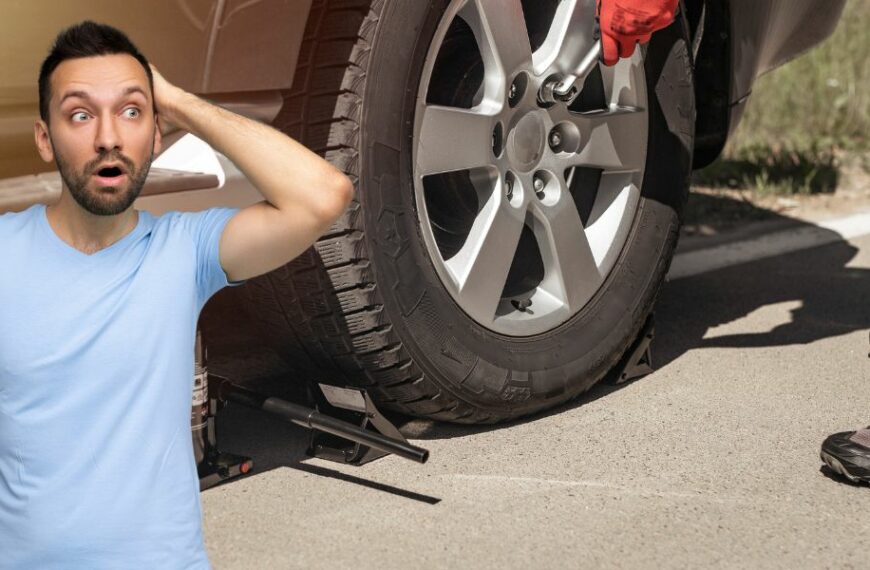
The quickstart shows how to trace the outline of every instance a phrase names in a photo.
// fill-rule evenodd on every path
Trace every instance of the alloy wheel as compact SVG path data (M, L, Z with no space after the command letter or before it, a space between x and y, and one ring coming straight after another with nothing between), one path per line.
M542 334L569 320L589 302L601 286L625 245L639 202L647 149L647 95L641 50L612 67L594 64L573 101L551 101L542 92L578 68L596 47L593 37L595 0L454 0L447 8L428 51L419 88L414 120L413 173L418 217L427 252L442 283L458 305L481 326L510 337Z

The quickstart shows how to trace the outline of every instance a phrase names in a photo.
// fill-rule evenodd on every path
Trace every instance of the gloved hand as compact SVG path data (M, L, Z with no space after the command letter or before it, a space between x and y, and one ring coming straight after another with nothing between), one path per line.
M598 0L598 10L600 26L603 62L607 65L613 65L621 58L627 58L633 54L636 43L645 43L649 41L653 32L667 27L673 20L679 0Z

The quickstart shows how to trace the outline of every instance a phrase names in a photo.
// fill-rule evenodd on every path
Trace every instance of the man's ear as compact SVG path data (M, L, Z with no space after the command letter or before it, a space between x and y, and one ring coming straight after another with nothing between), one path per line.
M159 155L162 149L162 139L160 119L159 115L155 114L155 123L154 146L153 153L155 156Z
M34 126L34 133L37 149L43 161L48 162L52 162L54 159L54 153L50 138L48 125L43 120L39 119Z

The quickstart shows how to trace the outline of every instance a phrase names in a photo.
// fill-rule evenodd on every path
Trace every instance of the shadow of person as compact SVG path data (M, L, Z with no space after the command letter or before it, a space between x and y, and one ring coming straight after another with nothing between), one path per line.
M750 348L804 344L870 327L870 304L865 302L870 280L870 270L847 265L859 253L857 248L845 241L838 241L830 244L759 260L676 280L664 286L656 307L657 332L653 350L656 367L663 367L693 348L718 347ZM752 330L740 320L757 311L766 311L765 320L777 323L768 330ZM795 229L807 224L795 224Z

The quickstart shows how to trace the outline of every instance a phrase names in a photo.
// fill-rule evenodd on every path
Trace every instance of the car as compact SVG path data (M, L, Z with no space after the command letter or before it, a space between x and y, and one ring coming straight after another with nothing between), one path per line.
M636 340L653 307L675 249L692 170L714 161L741 118L756 78L824 40L837 25L845 0L683 0L676 21L628 58L609 68L596 60L595 0L195 0L127 3L36 0L5 5L0 46L0 213L58 199L60 180L34 151L31 128L37 116L36 72L57 31L86 17L124 30L168 80L228 109L269 123L320 154L354 180L357 196L344 214L303 256L240 287L239 303L257 320L265 341L294 367L316 371L322 381L366 387L380 406L414 416L461 423L495 423L531 414L573 399L612 372ZM135 206L155 214L220 206L243 207L263 199L232 164L199 139L181 132L169 137ZM569 94L554 87L573 75L578 78Z

